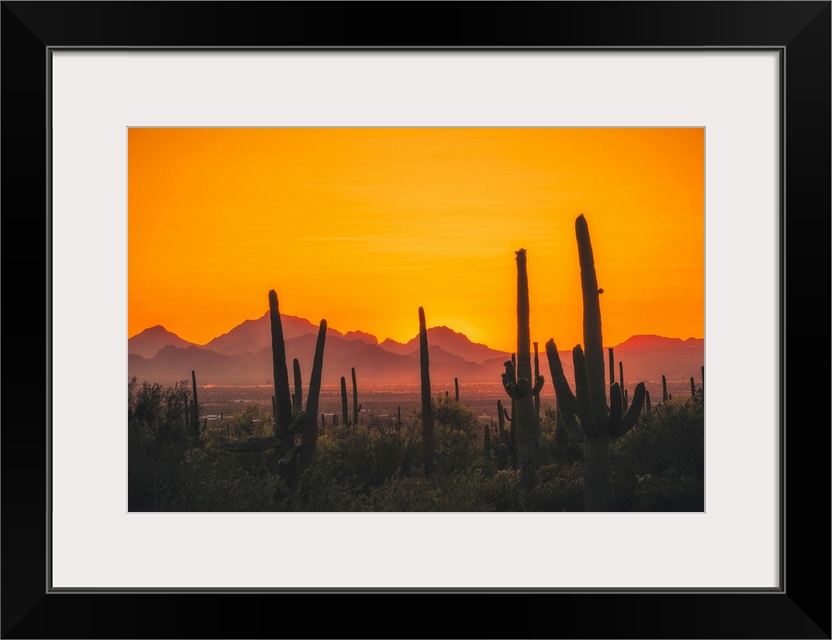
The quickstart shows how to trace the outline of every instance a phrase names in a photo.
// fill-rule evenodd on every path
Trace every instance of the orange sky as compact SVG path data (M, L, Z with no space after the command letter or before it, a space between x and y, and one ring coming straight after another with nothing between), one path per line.
M516 249L527 249L532 341L553 338L561 349L583 342L581 298L574 220L582 212L589 224L600 288L604 343L614 346L636 333L675 337L704 337L704 129L553 129L549 128L389 129L176 129L133 128L129 129L128 268L128 337L158 323L185 339L201 344L268 310L268 289L276 289L282 313L320 320L341 331L360 330L406 342L418 333L418 307L423 305L429 327L444 324L496 349L516 350Z

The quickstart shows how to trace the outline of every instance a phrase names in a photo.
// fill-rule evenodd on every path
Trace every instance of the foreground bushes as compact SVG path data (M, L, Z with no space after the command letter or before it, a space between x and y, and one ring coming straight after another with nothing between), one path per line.
M435 447L434 478L426 479L423 467L419 413L404 416L399 428L391 421L368 416L366 426L334 427L319 436L313 464L299 477L297 491L289 491L276 473L275 452L233 453L222 449L222 443L265 437L272 432L272 417L261 408L251 403L221 423L207 423L197 438L189 431L182 408L190 392L184 383L166 389L153 384L139 387L131 380L128 407L129 455L129 507L131 511L294 511L342 512L349 511L423 512L576 511L583 510L583 473L580 443L556 444L554 412L544 408L536 454L536 484L532 491L522 491L517 468L498 469L496 454L500 436L493 431L489 453L485 453L483 425L465 405L440 396L435 405ZM704 506L704 419L702 395L686 400L672 400L641 418L636 428L617 441L612 452L612 509L620 511L701 511Z

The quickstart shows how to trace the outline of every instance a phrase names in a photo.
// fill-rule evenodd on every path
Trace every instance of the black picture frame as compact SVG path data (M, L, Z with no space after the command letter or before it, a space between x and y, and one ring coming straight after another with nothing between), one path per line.
M7 347L2 366L2 562L2 634L3 638L194 637L457 637L688 638L830 638L830 443L828 374L818 375L815 360L828 372L830 308L830 2L522 2L500 3L69 2L2 2L2 113L3 335ZM782 88L781 167L781 306L780 383L782 546L779 589L754 591L506 591L361 590L239 594L218 590L202 593L53 593L48 586L47 555L49 457L47 439L53 408L47 400L49 357L49 123L48 94L50 50L63 47L98 48L153 47L213 48L218 47L469 49L552 47L644 49L686 47L709 49L775 49L780 51ZM788 371L793 384L786 404ZM344 602L351 614L339 614Z

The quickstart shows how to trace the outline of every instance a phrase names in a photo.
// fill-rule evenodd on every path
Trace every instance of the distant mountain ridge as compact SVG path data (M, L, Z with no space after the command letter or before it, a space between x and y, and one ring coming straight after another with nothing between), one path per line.
M492 349L486 345L473 342L463 334L455 331L444 325L428 329L429 344L442 347L445 351L460 356L462 359L480 364L494 358L505 358L511 354ZM393 353L408 354L419 349L419 338L418 334L406 343L399 343L388 338L379 344L384 349Z
M167 330L162 325L157 325L146 329L128 340L128 353L137 354L145 358L151 358L157 354L161 349L167 346L186 348L193 344L179 337L178 335Z
M128 373L143 380L168 384L189 378L191 369L197 371L200 384L231 385L254 385L271 384L273 378L271 344L270 315L268 311L261 318L246 321L203 345L193 344L158 325L144 330L128 340ZM360 331L341 332L328 327L322 380L326 384L335 384L355 366L360 378L370 383L401 384L419 383L419 354L418 335L404 344L388 339L380 343L374 335ZM698 380L704 360L704 340L671 338L654 335L636 335L614 347L617 380L619 375L618 363L623 362L626 387L636 380L660 380L663 374L670 380L685 380L694 375ZM464 335L445 326L428 328L432 382L447 383L457 377L462 381L499 381L503 366L510 354L473 342ZM317 326L305 319L281 314L288 364L297 357L305 379L311 369ZM571 380L573 367L571 349L560 352L565 374ZM548 380L550 376L545 350L540 349L541 374Z

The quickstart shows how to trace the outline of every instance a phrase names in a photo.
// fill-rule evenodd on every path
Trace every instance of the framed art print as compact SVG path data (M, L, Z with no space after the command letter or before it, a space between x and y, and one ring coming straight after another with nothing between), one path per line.
M4 426L4 577L31 586L3 599L4 637L119 634L127 622L105 612L95 624L65 613L115 596L124 608L149 595L190 611L225 606L234 593L261 600L298 595L441 595L454 608L501 594L523 594L566 613L557 633L582 637L829 637L829 598L809 587L816 566L828 567L828 531L787 507L789 497L808 490L828 510L828 482L817 488L812 469L829 472L827 431L805 447L800 410L818 383L803 375L786 402L788 316L806 337L829 319L786 286L811 274L828 303L816 259L829 251L829 3L606 4L598 34L565 28L591 9L583 3L420 5L419 20L444 26L416 44L394 30L385 42L360 28L345 40L324 26L301 37L296 29L311 7L289 3L107 4L45 4L3 2L3 52L22 63L4 75L4 120L33 138L4 137L6 212L7 238L45 238L12 271L45 273L45 381L23 363L5 387L19 399L45 396L46 421L9 419ZM44 291L9 276L7 336L17 334L22 314ZM371 7L343 4L321 10L352 25ZM600 605L614 613L590 633L579 620ZM41 565L15 561L43 541ZM233 634L256 635L257 620L247 620ZM521 635L553 634L532 626Z

